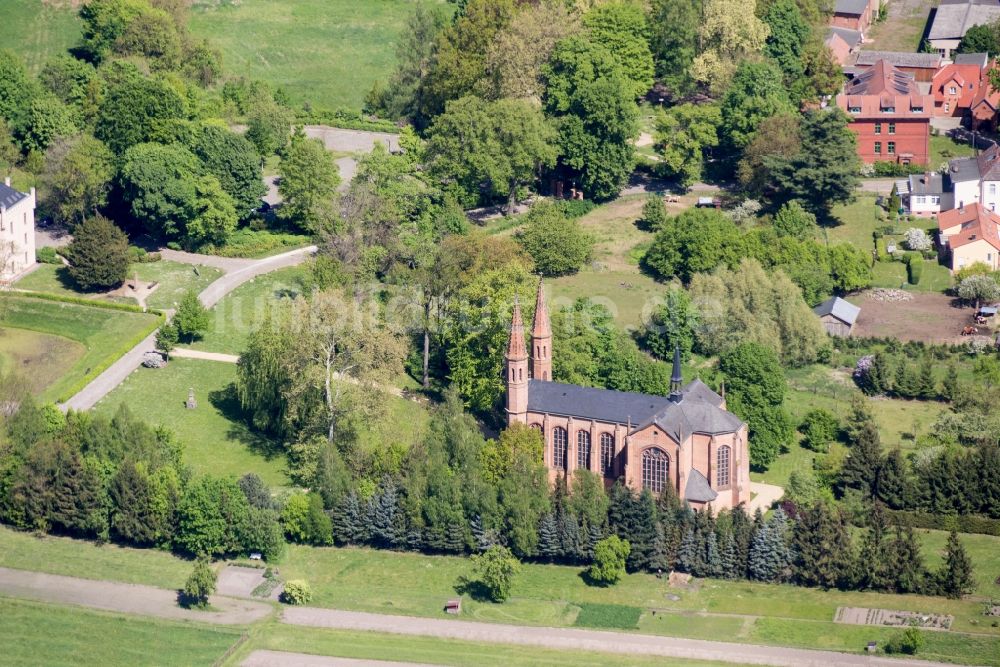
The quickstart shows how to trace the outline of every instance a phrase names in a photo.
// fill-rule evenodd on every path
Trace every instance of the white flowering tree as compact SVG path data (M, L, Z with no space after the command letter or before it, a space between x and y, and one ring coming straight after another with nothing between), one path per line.
M908 250L917 251L922 251L930 249L933 244L931 239L924 230L917 228L910 228L905 232L903 244Z

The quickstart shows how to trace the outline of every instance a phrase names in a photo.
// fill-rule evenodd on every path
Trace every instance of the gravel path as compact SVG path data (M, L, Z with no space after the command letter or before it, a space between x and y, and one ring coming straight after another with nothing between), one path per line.
M433 666L417 663L406 663L364 659L342 658L319 656L307 654L266 650L255 650L240 664L244 667L387 667L431 667Z
M169 354L173 358L186 358L231 363L235 364L240 360L238 355L210 352L181 348L176 348Z
M0 568L0 594L52 603L74 605L104 610L179 620L193 620L207 623L231 625L247 625L263 619L272 613L273 607L267 604L213 595L209 602L217 611L200 611L181 608L177 602L177 592L148 586L85 579L4 568Z
M779 486L756 482L751 482L749 486L751 493L755 494L748 506L748 513L753 514L756 509L760 508L762 512L766 512L772 505L784 495L784 489Z
M266 258L255 260L225 258L164 250L164 256L174 261L190 264L212 265L226 272L199 294L199 298L207 308L211 308L230 292L256 276L301 263L317 250L315 246L309 246ZM79 411L88 410L121 383L141 364L143 353L155 349L155 332L153 332L99 375L78 393L59 407L64 410L73 409Z
M628 633L562 628L531 627L452 620L408 617L302 607L288 607L283 610L283 622L296 625L433 637L499 644L530 645L562 650L595 651L619 654L647 655L785 667L911 667L945 667L944 663L919 660L894 659L857 654L686 639Z

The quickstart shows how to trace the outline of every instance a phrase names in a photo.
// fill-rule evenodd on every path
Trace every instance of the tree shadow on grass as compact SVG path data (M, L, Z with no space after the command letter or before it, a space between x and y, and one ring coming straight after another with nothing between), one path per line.
M231 383L222 389L209 392L208 397L210 403L231 423L226 435L228 440L239 442L269 461L285 454L279 443L247 425L245 421L245 417L236 394L235 385Z
M612 585L607 582L595 580L590 575L590 568L584 568L578 575L581 580L589 587L602 588L608 588Z
M480 581L470 579L464 575L459 577L454 587L455 592L460 595L467 595L476 602L491 602L493 601L490 595L488 588Z

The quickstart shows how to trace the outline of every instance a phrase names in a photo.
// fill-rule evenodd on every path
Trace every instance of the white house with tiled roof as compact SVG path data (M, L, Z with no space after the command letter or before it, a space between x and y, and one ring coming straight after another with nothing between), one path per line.
M35 262L34 213L36 202L35 188L31 188L28 194L12 188L9 176L0 187L0 281L6 282L16 278L32 267Z

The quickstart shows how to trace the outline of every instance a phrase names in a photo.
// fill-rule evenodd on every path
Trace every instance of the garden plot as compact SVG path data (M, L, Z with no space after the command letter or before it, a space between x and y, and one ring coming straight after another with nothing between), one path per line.
M866 625L900 627L916 627L924 629L941 630L946 630L950 629L953 619L951 615L931 614L926 614L918 612L859 607L838 607L834 620L837 623L860 625Z

